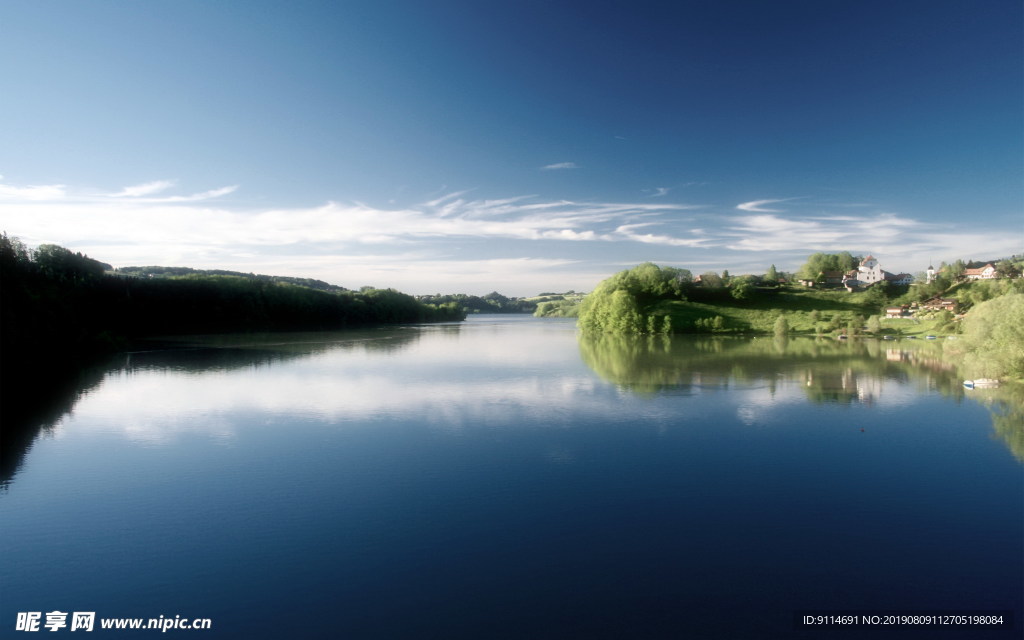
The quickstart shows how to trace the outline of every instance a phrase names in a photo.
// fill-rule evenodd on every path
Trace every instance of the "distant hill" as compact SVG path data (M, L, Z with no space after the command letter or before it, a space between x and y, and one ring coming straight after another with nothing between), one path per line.
M586 294L570 291L563 293L542 293L528 300L536 304L535 317L578 317L579 306Z
M330 284L321 280L281 276L274 276L216 269L212 270L196 269L185 267L143 266L130 266L112 270L110 273L117 276L147 278L167 278L187 276L230 276L247 278L256 281L289 284L317 290L337 293L350 291L344 287Z
M468 313L533 313L536 308L536 301L527 298L507 297L495 291L482 296L463 294L444 294L420 295L416 298L421 302L434 305L456 304Z

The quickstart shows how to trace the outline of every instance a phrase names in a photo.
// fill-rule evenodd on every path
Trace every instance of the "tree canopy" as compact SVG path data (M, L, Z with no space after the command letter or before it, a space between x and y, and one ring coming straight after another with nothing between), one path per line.
M1020 331L1024 324L1024 293L1010 293L978 304L963 320L963 334L953 349L964 354L967 368L970 374L979 377L1009 377L1024 378L1024 332Z
M645 312L652 303L666 299L681 299L688 284L692 282L692 274L688 270L669 267L661 267L649 262L618 273L600 283L582 302L579 311L579 327L588 331L609 331L627 333L641 333L649 331L652 326L661 331L666 325L664 321L650 323Z
M858 267L860 259L846 251L837 253L832 254L820 253L811 254L805 264L801 266L798 272L798 278L809 280L816 280L824 271L849 271Z

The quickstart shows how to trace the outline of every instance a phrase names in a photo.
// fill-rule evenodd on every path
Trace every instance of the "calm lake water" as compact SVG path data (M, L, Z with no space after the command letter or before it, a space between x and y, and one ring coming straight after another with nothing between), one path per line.
M471 638L1020 638L1024 581L1024 429L1019 389L965 391L931 344L673 337L581 339L570 320L484 315L460 324L416 326L345 333L218 337L130 354L82 389L77 401L38 434L0 488L2 637L15 636L16 612L95 611L97 618L209 618L212 630L169 632L192 637ZM1012 629L805 628L793 623L799 611L993 611L1014 617ZM131 631L97 631L98 636L130 637Z

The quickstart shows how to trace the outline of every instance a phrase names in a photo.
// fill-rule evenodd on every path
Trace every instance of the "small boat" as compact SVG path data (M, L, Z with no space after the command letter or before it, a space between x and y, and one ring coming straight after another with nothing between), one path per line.
M895 337L891 335L884 335L883 338L883 340L895 340Z
M935 340L936 338L936 336L932 335L927 335L926 338L928 340Z
M986 378L979 378L981 379L970 380L966 380L963 382L963 386L968 389L985 388L994 388L999 386L999 380Z

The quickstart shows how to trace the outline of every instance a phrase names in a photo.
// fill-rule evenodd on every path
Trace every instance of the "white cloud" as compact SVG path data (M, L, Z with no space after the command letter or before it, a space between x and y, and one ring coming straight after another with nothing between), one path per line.
M61 184L51 185L28 185L19 187L0 184L0 200L15 201L49 201L63 199L66 194L66 186Z
M123 417L119 434L132 441L156 444L202 435L227 444L252 425L233 418L241 410L262 412L268 419L299 414L336 428L356 428L365 418L391 412L420 416L424 425L437 430L476 429L496 424L494 406L502 406L504 415L515 414L538 426L557 424L560 408L572 404L594 417L609 413L620 401L616 394L601 392L608 387L583 371L567 373L554 385L537 376L536 368L564 357L545 336L526 339L520 360L499 348L489 330L473 332L469 324L460 328L460 343L471 346L446 357L464 359L466 369L490 366L503 377L496 385L492 375L447 382L429 374L438 352L451 349L449 341L424 339L408 344L392 341L403 354L403 370L397 373L367 358L367 341L340 342L279 367L269 376L265 367L201 371L171 379L162 372L144 368L115 371L104 378L105 393L87 395L63 421L56 435L67 437L100 428L109 436L110 424L101 418L115 412ZM396 375L401 376L401 394L393 394Z
M110 194L110 197L137 197L149 195L163 191L175 185L174 181L166 180L159 180L138 185L126 187L119 192Z
M174 181L159 180L138 185L125 187L119 192L111 193L69 192L67 186L62 184L16 186L0 184L0 202L14 203L21 202L54 202L61 201L78 203L103 202L109 204L112 199L134 202L156 203L197 202L218 198L232 193L238 189L238 185L233 185L185 196L168 196L156 198L143 197L162 192L175 185Z
M652 225L648 224L632 224L630 225L622 225L615 229L615 233L618 237L627 240L644 243L672 246L693 247L701 247L709 244L710 239L705 237L687 238L681 238L660 234L647 234L636 233L636 229Z
M826 216L791 218L784 218L774 215L760 215L735 218L724 234L736 238L725 244L727 248L738 251L769 251L796 250L810 252L822 251L857 250L880 251L870 248L888 244L895 236L903 237L909 231L923 227L922 223L890 214L877 214L861 217L839 216Z
M764 208L764 205L792 200L794 198L788 198L786 199L771 199L759 200L742 203L736 206L736 209L751 212L778 213L783 211L779 209L774 209Z
M4 212L6 230L31 245L53 242L81 251L117 266L157 264L230 269L313 277L352 287L358 282L402 288L421 285L431 291L447 290L475 283L490 291L501 283L521 283L512 295L526 295L521 282L540 282L545 289L567 281L567 287L584 289L603 277L600 266L559 274L559 281L553 282L542 272L576 263L558 249L542 249L541 263L523 257L524 247L507 242L485 246L477 241L535 241L552 244L635 243L695 246L696 242L665 235L636 233L638 228L690 207L672 203L586 202L538 199L532 196L469 199L466 191L454 191L411 206L382 208L360 203L331 202L307 208L245 209L215 205L210 200L234 192L234 185L189 196L164 196L169 180L126 187L103 195L69 195L64 188L26 192L25 187L10 187ZM519 259L523 262L483 263L452 259L449 263L430 259L464 246L491 253L493 260ZM424 248L429 252L396 268L399 253ZM332 258L338 255L356 256L355 261L342 263Z
M188 196L173 196L151 200L154 202L196 202L205 200L218 198L232 193L238 189L239 185L233 185L195 194Z
M497 289L508 295L524 295L551 288L588 289L628 261L635 264L648 260L687 267L714 262L734 272L763 270L771 263L784 270L795 269L812 252L845 250L876 255L886 270L916 272L932 261L993 257L1021 252L1019 237L982 226L984 221L938 227L894 212L866 212L858 216L823 213L801 216L763 211L766 200L747 203L749 215L724 216L692 206L645 199L640 203L544 199L528 195L474 199L467 190L432 195L421 202L402 207L336 202L301 208L247 208L214 202L238 189L229 186L184 196L164 195L171 181L155 181L101 194L79 192L64 185L0 185L4 230L31 246L55 242L117 266L152 264L228 269L318 278L345 286L390 286L416 293L460 290L480 293Z
M580 167L574 162L562 162L547 165L540 168L543 170L576 169Z
M810 253L846 251L876 256L887 271L912 273L923 270L930 261L969 259L973 257L1010 255L1020 251L1020 239L1007 234L977 229L960 228L950 225L940 231L930 224L891 213L874 213L861 216L835 215L789 218L772 215L745 216L733 219L720 234L725 249L737 252L766 255L761 261L772 260L781 265L796 260L796 267ZM790 258L772 258L773 253Z
M447 194L425 203L425 206L430 207L436 207L449 200L455 199L469 192L468 189Z

